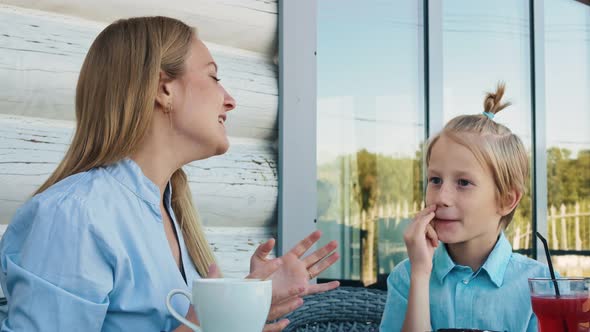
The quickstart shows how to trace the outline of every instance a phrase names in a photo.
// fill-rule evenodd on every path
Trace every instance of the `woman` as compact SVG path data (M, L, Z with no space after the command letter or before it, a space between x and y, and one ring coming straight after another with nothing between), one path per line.
M183 166L191 162L226 153L229 145L224 125L228 112L235 108L235 100L220 86L216 65L208 50L192 28L177 20L163 17L143 17L117 21L101 32L91 46L81 70L76 93L76 131L69 149L57 169L28 202L15 215L0 244L1 283L9 302L8 317L2 324L1 331L117 331L122 330L153 331L189 331L169 315L164 302L166 294L173 288L188 288L187 284L195 278L220 275L196 215ZM307 281L337 261L336 243L332 242L305 258L300 258L320 237L316 231L301 242L288 254L278 259L266 259L274 245L274 239L262 244L251 259L251 277L273 278L273 304L268 319L275 320L302 304L302 295L334 289L338 283L309 286ZM178 300L172 304L192 321L198 321L188 304ZM289 323L286 319L265 326L265 331L280 331Z

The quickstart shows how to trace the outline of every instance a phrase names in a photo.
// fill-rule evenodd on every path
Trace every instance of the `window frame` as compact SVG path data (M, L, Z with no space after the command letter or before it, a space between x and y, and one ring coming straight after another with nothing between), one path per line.
M280 0L278 6L279 61L278 150L278 204L277 255L284 255L300 240L316 229L317 200L316 175L316 132L317 82L316 67L317 5L315 0Z

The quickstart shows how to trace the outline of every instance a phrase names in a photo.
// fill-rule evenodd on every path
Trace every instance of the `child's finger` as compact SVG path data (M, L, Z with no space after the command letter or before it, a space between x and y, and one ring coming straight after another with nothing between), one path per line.
M423 237L426 231L426 227L429 223L435 216L434 212L430 212L430 213L418 218L411 223L407 229L406 234L408 239L417 239Z
M436 205L431 205L426 207L417 213L414 219L416 220L423 217L431 212L435 211L435 209Z
M416 224L418 229L423 233L424 233L425 229L434 218L435 217L435 213L432 211L431 211L415 221Z
M437 247L438 245L438 237L436 232L432 225L429 223L426 227L426 235L427 237L430 241L433 247Z

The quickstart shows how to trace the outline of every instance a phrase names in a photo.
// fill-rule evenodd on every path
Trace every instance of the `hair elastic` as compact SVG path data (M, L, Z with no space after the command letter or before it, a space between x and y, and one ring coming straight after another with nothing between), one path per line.
M484 110L483 115L487 116L490 120L493 120L495 115L496 114L494 114L490 112L485 112Z

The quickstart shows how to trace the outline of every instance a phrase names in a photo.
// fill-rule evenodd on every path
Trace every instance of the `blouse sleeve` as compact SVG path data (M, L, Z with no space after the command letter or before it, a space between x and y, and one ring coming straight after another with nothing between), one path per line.
M8 300L8 316L2 323L0 331L100 331L109 305L109 294L113 286L113 261L106 243L93 226L90 213L82 199L71 195L42 200L35 197L21 208L9 226L0 244L0 259L1 265L0 282Z

